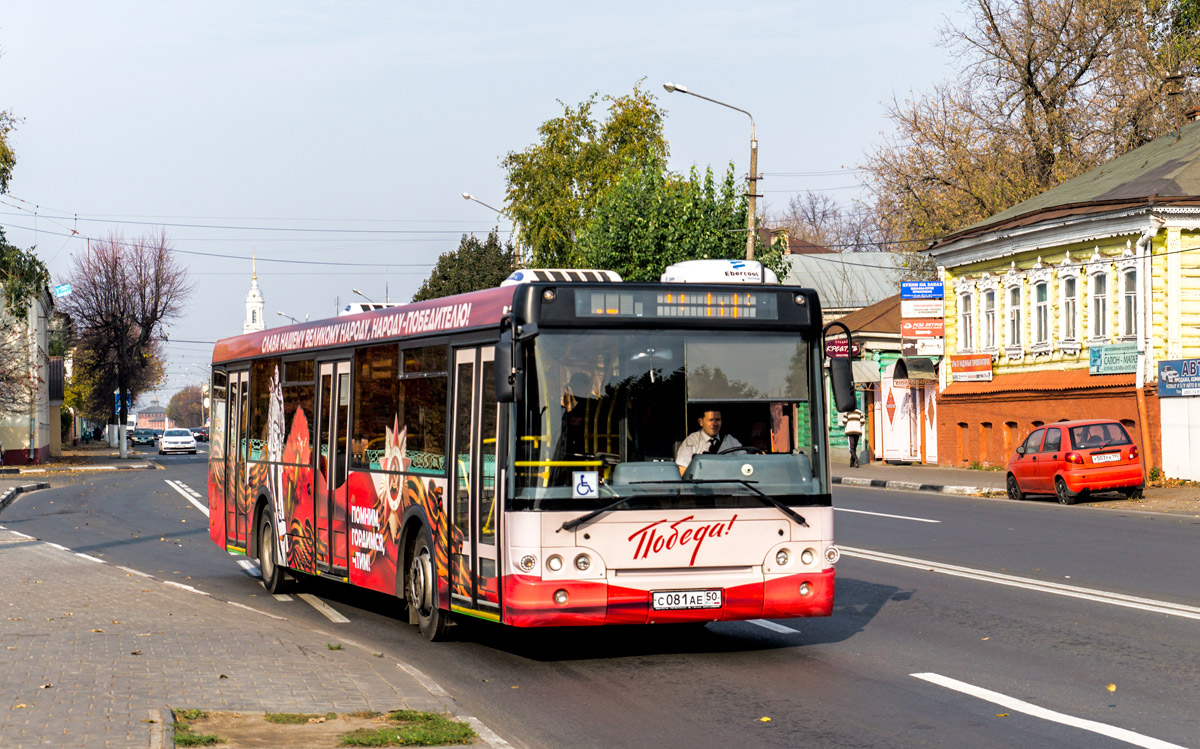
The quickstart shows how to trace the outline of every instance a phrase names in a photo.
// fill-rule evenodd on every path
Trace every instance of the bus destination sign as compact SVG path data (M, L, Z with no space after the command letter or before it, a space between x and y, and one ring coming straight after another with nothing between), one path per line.
M641 290L581 290L575 297L576 315L583 317L634 318L703 318L737 320L778 320L778 299L775 293L749 292L673 291Z

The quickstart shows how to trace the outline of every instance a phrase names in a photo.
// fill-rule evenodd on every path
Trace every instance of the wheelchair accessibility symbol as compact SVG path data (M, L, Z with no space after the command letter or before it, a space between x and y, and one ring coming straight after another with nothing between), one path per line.
M576 471L572 473L572 494L573 498L591 498L597 496L599 475L598 471Z

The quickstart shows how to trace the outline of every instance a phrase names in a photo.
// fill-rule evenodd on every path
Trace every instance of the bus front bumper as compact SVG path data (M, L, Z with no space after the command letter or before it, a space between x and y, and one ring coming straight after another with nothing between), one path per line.
M721 608L701 609L651 610L651 591L618 586L604 581L547 581L533 576L511 575L504 578L504 623L521 627L546 626L594 626L608 624L647 624L829 616L832 612L835 583L834 567L822 571L772 577L763 581L722 588Z

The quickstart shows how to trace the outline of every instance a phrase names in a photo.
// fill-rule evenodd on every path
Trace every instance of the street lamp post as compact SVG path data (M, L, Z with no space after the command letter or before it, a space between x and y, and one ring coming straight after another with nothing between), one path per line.
M756 204L758 175L757 170L757 140L754 120L752 115L747 111L731 105L690 91L684 85L668 82L664 84L664 89L669 93L677 92L691 95L742 113L749 117L751 126L751 150L748 180L749 184L748 203L746 259L753 260L756 237Z
M472 201L492 210L501 216L504 216L512 220L512 218L505 210L499 209L480 200L472 194L464 191L460 196L465 200ZM522 265L527 265L523 253L519 230L515 222L513 224L513 238L518 259Z
M301 321L281 311L277 311L277 315L285 318L290 320L296 324L300 324ZM307 315L304 321L307 321Z

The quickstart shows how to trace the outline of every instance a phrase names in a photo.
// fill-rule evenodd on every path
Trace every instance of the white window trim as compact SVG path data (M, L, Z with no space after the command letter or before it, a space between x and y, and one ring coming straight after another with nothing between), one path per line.
M994 356L998 353L1000 341L1002 340L1001 331L997 323L1001 313L1002 303L999 277L992 276L986 271L978 282L979 315L977 319L978 345L977 350ZM985 294L989 291L993 292L994 298L992 329L992 339L989 346L985 336L986 326L984 300Z
M1116 263L1116 271L1118 287L1118 316L1120 329L1117 333L1121 342L1135 342L1140 340L1141 328L1140 309L1144 291L1142 275L1140 264L1133 251L1131 244L1127 239L1126 248ZM1125 276L1131 272L1135 274L1135 282L1133 320L1134 330L1128 332L1123 329L1126 316Z
M1019 361L1025 357L1025 341L1027 337L1027 316L1025 312L1027 305L1023 284L1026 274L1017 270L1014 260L1009 270L1003 278L1003 301L1004 305L1003 328L1004 354L1009 361ZM1011 332L1014 311L1010 301L1013 290L1017 291L1019 298L1017 311L1020 315L1019 328L1020 341L1013 343Z
M975 312L978 294L975 280L968 277L961 277L955 280L955 290L957 305L957 329L958 335L957 350L967 352L975 351L979 340L978 318ZM964 343L963 307L962 303L964 295L970 295L970 308L968 311L972 324L970 340Z
M1041 256L1027 274L1029 282L1029 306L1031 313L1029 321L1030 339L1029 351L1034 355L1049 355L1053 349L1054 334L1053 289L1052 269L1042 264ZM1037 305L1036 288L1038 284L1046 284L1046 337L1044 341L1036 341L1037 319Z
M1112 264L1106 256L1101 255L1097 246L1091 256L1086 274L1087 281L1088 325L1088 344L1101 345L1109 344L1112 340L1112 292L1113 288L1112 269ZM1105 280L1105 332L1101 333L1097 330L1097 321L1094 312L1095 292L1094 294L1095 280L1098 276L1103 276Z
M1072 261L1068 250L1064 260L1058 265L1058 287L1059 309L1056 346L1067 355L1077 355L1082 347L1082 301L1085 284L1082 265ZM1065 317L1067 310L1065 290L1065 283L1068 278L1074 278L1076 287L1075 294L1074 326L1075 336L1069 339L1065 335L1067 328Z

